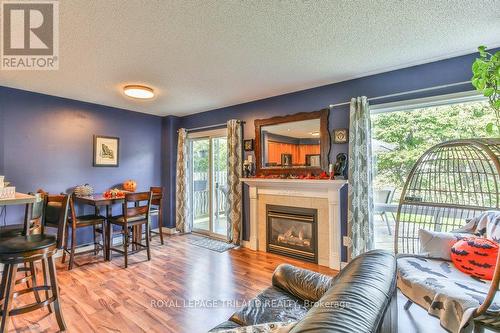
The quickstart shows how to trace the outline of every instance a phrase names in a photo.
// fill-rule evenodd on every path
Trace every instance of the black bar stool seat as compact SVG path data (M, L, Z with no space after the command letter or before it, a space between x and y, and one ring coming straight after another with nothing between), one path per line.
M5 257L15 258L17 254L21 254L20 258L24 260L26 258L24 254L27 252L36 251L46 249L49 251L51 247L56 248L56 236L52 235L42 234L37 234L33 235L24 236L20 235L3 239L0 242L0 263Z
M12 237L21 236L23 232L24 228L24 226L20 224L16 224L14 225L8 225L0 228L0 239L8 238Z

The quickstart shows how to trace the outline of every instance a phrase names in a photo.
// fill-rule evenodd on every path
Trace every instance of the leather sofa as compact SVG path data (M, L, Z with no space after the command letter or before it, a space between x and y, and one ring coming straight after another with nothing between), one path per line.
M289 333L310 332L358 332L397 332L396 273L396 259L392 253L381 250L372 250L353 259L335 278L286 264L279 265L273 273L272 286L266 289L233 314L228 320L214 328L209 332L216 332L222 330L273 322L296 322Z

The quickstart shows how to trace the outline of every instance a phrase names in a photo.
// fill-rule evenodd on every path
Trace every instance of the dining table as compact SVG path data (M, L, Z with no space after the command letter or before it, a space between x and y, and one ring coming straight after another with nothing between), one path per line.
M123 204L126 198L122 197L111 197L105 196L101 193L87 196L76 196L74 200L78 203L93 206L95 210L95 215L101 215L101 208L105 207L105 212L104 216L106 219L106 223L109 223L109 219L113 216L112 213L112 206L115 204ZM105 260L109 260L110 252L108 247L113 244L106 244L106 237L104 229L103 231L103 241L105 249L104 253ZM139 241L138 237L142 234L138 231L137 226L134 226L133 233L133 238L135 241ZM133 192L122 191L127 193L131 193ZM111 243L112 241L112 237L110 237Z

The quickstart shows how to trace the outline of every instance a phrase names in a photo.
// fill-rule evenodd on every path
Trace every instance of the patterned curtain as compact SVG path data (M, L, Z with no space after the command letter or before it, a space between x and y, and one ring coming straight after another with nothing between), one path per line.
M191 222L189 217L188 202L187 171L187 133L185 129L180 128L178 134L177 170L176 173L176 230L182 233L189 233L192 229Z
M227 182L228 186L228 199L227 197L229 208L227 237L228 235L228 241L236 245L240 244L241 237L242 215L242 185L240 179L242 175L242 129L239 121L235 120L229 120L227 123L228 135L227 139L228 145L228 178Z
M367 98L363 97L351 98L350 109L349 157L348 168L348 228L352 246L350 248L350 259L373 248L373 216L372 161L371 138L371 128L370 113Z

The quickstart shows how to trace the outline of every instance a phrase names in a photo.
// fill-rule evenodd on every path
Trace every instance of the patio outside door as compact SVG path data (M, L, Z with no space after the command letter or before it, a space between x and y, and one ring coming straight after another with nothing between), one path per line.
M205 234L219 238L227 238L227 135L227 129L223 129L205 132L196 132L189 135L189 157L190 201L192 209L193 227L193 231Z

